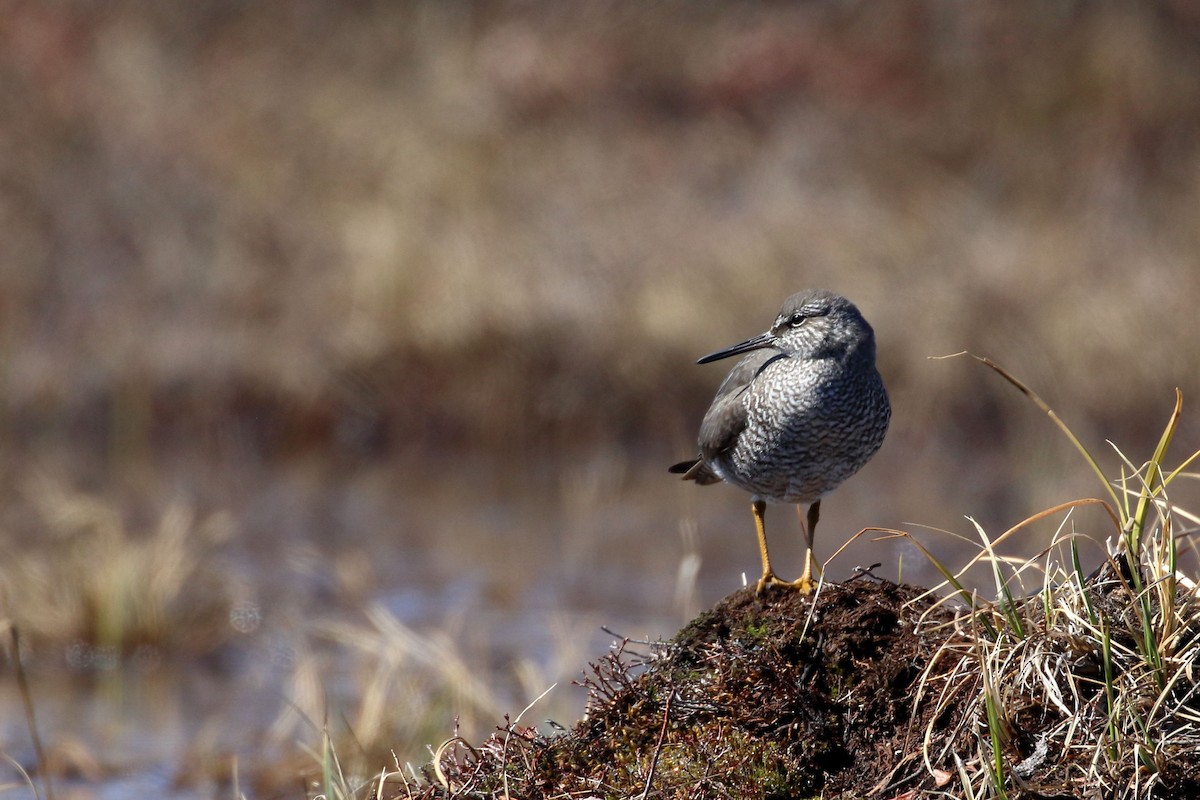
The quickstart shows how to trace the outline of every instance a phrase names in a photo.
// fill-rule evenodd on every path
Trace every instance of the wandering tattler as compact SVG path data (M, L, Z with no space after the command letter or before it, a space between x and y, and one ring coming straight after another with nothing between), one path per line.
M873 329L849 300L827 290L806 290L788 297L769 331L699 359L699 365L746 353L724 380L702 422L699 434L700 457L671 466L670 470L702 485L725 481L750 492L763 569L756 591L779 584L811 592L819 572L812 551L821 498L859 470L881 447L890 421L890 403L875 364L876 349ZM765 534L765 507L767 502L808 504L807 525L801 520L807 547L803 575L793 583L780 580L771 568Z

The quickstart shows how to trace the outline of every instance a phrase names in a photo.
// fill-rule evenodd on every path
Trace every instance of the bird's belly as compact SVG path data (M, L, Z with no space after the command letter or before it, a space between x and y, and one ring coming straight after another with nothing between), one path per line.
M771 502L790 503L811 503L834 489L856 471L864 459L837 457L827 453L824 457L812 456L800 459L782 458L773 451L739 446L713 463L714 470L722 479Z

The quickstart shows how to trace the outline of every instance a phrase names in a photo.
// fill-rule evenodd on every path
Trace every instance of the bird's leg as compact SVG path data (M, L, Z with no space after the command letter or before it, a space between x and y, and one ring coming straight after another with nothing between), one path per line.
M760 594L765 587L776 585L788 585L776 576L771 566L767 546L765 531L765 511L766 505L765 501L755 498L752 503L752 509L754 516L763 570L762 576L756 586L756 594Z
M806 546L805 566L802 575L792 584L803 593L810 593L816 585L814 575L819 579L821 572L820 566L816 561L813 552L815 528L819 519L820 499L809 506L807 514L807 526L802 519L801 525L805 536ZM798 514L801 507L797 506Z

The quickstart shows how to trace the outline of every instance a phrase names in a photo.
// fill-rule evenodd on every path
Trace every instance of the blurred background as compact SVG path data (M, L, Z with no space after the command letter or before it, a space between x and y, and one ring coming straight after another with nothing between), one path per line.
M620 636L658 639L758 574L748 496L730 487L696 488L664 470L694 453L697 424L730 363L696 367L696 357L766 330L786 295L823 285L851 297L873 324L895 413L888 441L873 462L825 501L817 548L824 559L868 525L908 530L953 567L967 563L981 541L969 517L992 537L1044 508L1105 490L1046 416L993 373L966 359L930 360L966 349L998 360L1043 396L1111 472L1148 459L1181 388L1186 399L1172 462L1200 447L1200 6L1190 2L867 3L526 2L6 2L0 9L0 484L0 750L32 773L42 771L21 707L13 626L59 796L302 797L328 740L352 777L422 761L456 729L476 740L555 686L522 715L522 724L574 723L586 699L574 680ZM912 545L859 538L826 568L834 580L879 561L876 575L933 586L939 576ZM1003 551L1023 561L1072 531L1086 537L1085 569L1100 564L1112 525L1095 509L1033 525ZM795 514L776 506L767 521L780 573L799 572L803 547ZM1195 511L1195 483L1179 482L1171 500ZM0 768L13 795L31 792L11 763Z

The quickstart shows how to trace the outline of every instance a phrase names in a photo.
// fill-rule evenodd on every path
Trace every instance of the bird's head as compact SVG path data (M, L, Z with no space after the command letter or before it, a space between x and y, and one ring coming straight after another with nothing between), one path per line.
M787 357L807 359L824 358L846 359L852 355L874 359L875 347L873 330L852 302L841 296L827 290L813 289L794 294L785 301L770 330L736 345L703 357L698 363L706 363L763 348L774 348Z

